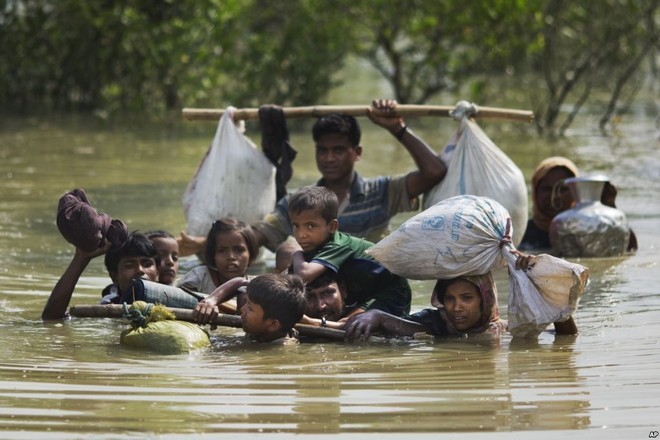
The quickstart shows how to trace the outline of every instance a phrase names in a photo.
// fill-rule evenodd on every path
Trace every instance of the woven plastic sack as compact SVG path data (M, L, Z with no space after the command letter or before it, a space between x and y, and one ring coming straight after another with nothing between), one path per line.
M131 320L132 327L122 332L120 338L121 344L140 349L166 354L183 354L210 346L210 339L208 333L202 328L196 324L175 320L172 312L161 306L156 306L137 300L129 309L125 304L126 309L125 316Z
M231 116L234 109L230 107L224 113L219 122L215 136L211 145L183 196L183 206L188 225L187 232L192 235L206 236L214 220L224 217L233 216L249 224L259 221L274 208L276 200L275 168L262 152L240 130L233 122Z
M139 301L143 301L148 303L159 304L170 307L189 309L194 309L198 302L206 296L202 293L189 291L178 287L166 285L142 279L135 279L131 281L131 286L126 292L122 292L122 297L121 301L128 304Z
M171 320L173 321L160 321L147 324L146 327L140 327L124 330L121 334L120 343L124 345L165 354L179 354L188 353L206 347L210 345L210 340L208 334L200 327L196 324L182 321Z
M407 220L395 231L366 251L393 273L411 279L448 279L463 275L474 275L483 274L497 267L503 267L506 263L500 249L502 243L510 241L511 230L509 213L502 205L490 198L468 195L463 195L444 200Z
M587 283L589 271L586 267L546 254L537 255L535 265L522 271L515 268L516 256L509 251L510 247L506 245L502 251L509 267L508 328L514 337L537 337L551 323L565 321L574 313L578 306L579 300Z
M502 151L495 144L469 116L479 112L477 108L461 101L452 114L460 118L460 126L448 143L440 156L447 165L448 169L447 174L441 182L425 194L423 205L425 209L453 196L470 194L494 199L507 209L511 216L514 233L512 237L514 245L522 240L526 228L528 213L528 199L527 188L523 174L519 167Z

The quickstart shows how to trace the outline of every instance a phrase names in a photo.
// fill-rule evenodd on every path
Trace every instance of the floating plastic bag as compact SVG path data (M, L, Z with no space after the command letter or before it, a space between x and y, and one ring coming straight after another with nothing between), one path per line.
M479 275L506 264L500 249L502 243L510 241L511 231L509 212L501 205L491 198L468 195L462 195L444 200L407 220L395 231L384 238L366 252L372 256L393 273L411 279L448 279L463 275Z
M581 296L588 280L588 271L586 267L557 258L547 254L541 254L537 256L534 266L523 270L516 269L516 256L510 252L511 247L507 244L502 251L507 261L510 273L509 281L508 314L508 328L512 335L518 337L537 337L550 323L566 321L576 310Z
M165 354L182 354L210 346L210 339L208 333L202 328L196 324L182 321L174 320L174 315L164 307L156 306L141 301L137 301L129 307L126 306L125 316L131 320L132 328L121 332L120 343L129 346Z
M259 221L274 208L276 200L275 175L275 168L265 155L242 133L232 120L231 115L234 109L230 107L224 113L219 122L217 130L211 146L183 195L183 205L188 225L188 234L199 236L206 236L214 220L228 216L233 216L249 224Z
M518 244L522 239L526 228L528 213L527 203L528 195L523 173L509 157L501 150L492 141L470 117L477 112L476 107L461 100L452 114L456 118L461 118L460 127L447 144L441 156L448 168L447 174L441 182L425 194L423 205L425 209L453 196L470 194L494 199L507 209L511 216L514 233L512 237L514 244Z

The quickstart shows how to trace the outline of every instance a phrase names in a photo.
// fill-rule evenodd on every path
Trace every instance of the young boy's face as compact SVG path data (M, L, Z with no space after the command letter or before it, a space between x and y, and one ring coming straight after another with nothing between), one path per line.
M306 299L305 314L312 318L320 318L324 316L328 321L338 321L342 317L344 302L343 296L339 286L335 280L326 285L314 288L307 288L305 295Z
M313 251L325 244L333 233L337 231L338 227L338 222L335 218L328 223L316 210L303 210L299 212L290 212L289 216L291 220L294 237L305 253Z
M279 321L272 319L264 319L264 311L261 306L251 301L249 295L247 295L247 301L240 310L241 311L242 327L245 333L258 336L273 332L279 329Z
M169 237L155 237L150 239L158 251L160 259L159 276L158 281L163 284L170 285L174 285L179 267L179 247L176 239Z
M120 258L117 271L115 278L121 292L123 292L129 288L133 279L140 278L152 281L158 281L158 268L154 259L150 257L142 256L126 256Z

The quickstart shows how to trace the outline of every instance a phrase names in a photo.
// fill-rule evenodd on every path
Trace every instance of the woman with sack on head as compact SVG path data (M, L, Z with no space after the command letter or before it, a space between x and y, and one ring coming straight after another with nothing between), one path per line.
M400 318L378 310L371 310L351 318L344 327L347 340L367 340L372 333L381 333L391 336L413 336L417 333L425 333L439 337L460 337L486 334L497 336L507 329L507 321L500 319L497 298L497 289L491 273L489 272L483 275L471 276L462 276L447 280L438 280L432 292L431 303L435 308L424 309L406 318ZM577 334L577 328L572 317L565 321L554 323L556 334ZM516 269L525 269L535 265L535 256L518 253Z

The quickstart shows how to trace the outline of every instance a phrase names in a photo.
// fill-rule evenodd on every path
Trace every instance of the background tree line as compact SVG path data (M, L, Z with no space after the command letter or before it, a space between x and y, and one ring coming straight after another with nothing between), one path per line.
M37 108L59 110L116 112L120 110L158 114L190 107L256 106L263 103L306 105L322 102L348 55L366 59L391 85L394 97L401 103L427 103L442 93L453 93L476 102L496 102L506 93L524 97L523 107L534 109L539 134L563 134L583 104L602 109L601 127L604 131L612 117L625 110L645 82L658 80L659 0L496 0L468 3L449 0L139 0L6 0L0 11L0 100L6 110L30 112Z

